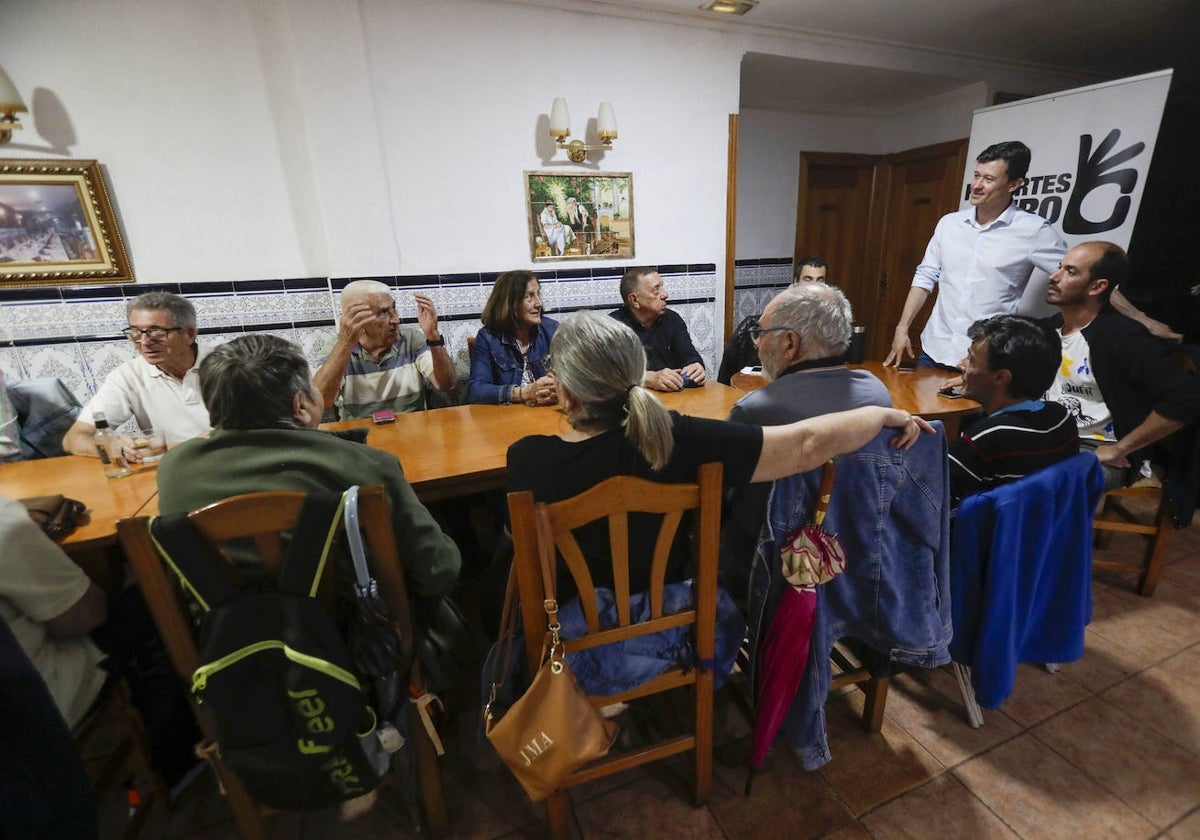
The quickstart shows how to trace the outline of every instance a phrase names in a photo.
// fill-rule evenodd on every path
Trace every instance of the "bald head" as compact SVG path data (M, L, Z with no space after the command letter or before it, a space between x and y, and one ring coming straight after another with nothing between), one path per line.
M391 297L391 289L385 284L379 281L371 280L357 280L345 285L340 297L341 307L343 311L355 303L369 300L371 296L383 295Z

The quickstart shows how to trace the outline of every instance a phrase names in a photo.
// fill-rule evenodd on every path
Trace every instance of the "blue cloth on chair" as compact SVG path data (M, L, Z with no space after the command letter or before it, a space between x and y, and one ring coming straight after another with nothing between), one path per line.
M691 627L678 627L593 648L567 653L566 659L581 689L592 695L613 695L633 688L664 673L671 667L715 667L714 680L716 687L722 685L729 674L742 640L745 624L741 613L725 591L718 588L715 648L715 663L698 663L691 637ZM667 615L692 608L694 601L692 580L664 585L662 614ZM586 622L579 599L574 598L558 610L562 639L578 638L586 633ZM598 587L595 591L601 629L617 626L617 608L612 590ZM635 623L650 619L649 593L638 593L630 597L631 621Z
M993 490L966 497L958 509L951 547L951 593L954 634L950 649L954 661L972 667L975 697L982 707L997 708L1011 693L1018 662L1058 663L1078 660L1084 653L1084 631L1091 618L1092 515L1104 488L1104 472L1093 453L1084 451L1070 459Z

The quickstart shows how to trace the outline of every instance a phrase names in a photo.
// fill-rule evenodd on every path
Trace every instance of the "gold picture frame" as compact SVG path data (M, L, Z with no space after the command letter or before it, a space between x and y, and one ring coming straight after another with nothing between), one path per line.
M528 238L532 262L576 260L629 259L635 256L632 173L563 174L559 171L525 171Z
M56 285L79 283L130 283L134 280L126 249L108 195L100 165L94 160L0 159L0 287Z

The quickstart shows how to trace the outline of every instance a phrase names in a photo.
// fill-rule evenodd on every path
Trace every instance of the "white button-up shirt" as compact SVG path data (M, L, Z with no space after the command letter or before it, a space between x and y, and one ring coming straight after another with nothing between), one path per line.
M1015 312L1035 267L1053 274L1066 250L1065 241L1044 218L1010 205L996 220L982 228L976 221L974 207L944 216L938 223L921 264L917 268L911 285L931 291L939 286L933 311L921 335L922 350L940 364L955 365L966 356L970 343L966 331L976 320Z
M152 365L139 355L120 365L107 376L97 392L84 407L79 415L81 420L91 424L94 412L101 411L114 429L133 416L141 429L153 428L163 433L167 444L175 444L208 432L211 428L208 413L201 396L198 379L198 368L209 349L198 344L197 358L181 383Z

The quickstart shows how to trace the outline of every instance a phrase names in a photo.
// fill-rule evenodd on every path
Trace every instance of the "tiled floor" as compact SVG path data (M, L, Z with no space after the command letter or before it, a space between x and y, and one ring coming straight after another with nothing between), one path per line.
M856 690L831 698L827 708L833 761L817 772L804 773L784 748L777 747L768 758L749 798L743 796L749 727L727 695L719 696L713 797L705 808L691 808L683 762L660 764L572 791L575 824L580 837L877 838L1200 838L1200 526L1174 533L1167 567L1154 598L1136 596L1129 577L1098 572L1094 581L1095 609L1084 659L1051 674L1034 665L1020 667L1014 693L999 711L985 711L985 726L977 731L966 726L955 681L949 670L917 671L894 679L882 733L868 736L857 725L862 695ZM541 837L541 815L493 758L470 759L471 734L452 739L445 777L454 838ZM276 828L282 837L403 837L415 834L408 810L383 801L371 812L350 821L328 812L284 818ZM175 839L234 837L227 810L206 778L187 792L164 834ZM1112 554L1137 551L1131 537L1110 547Z

